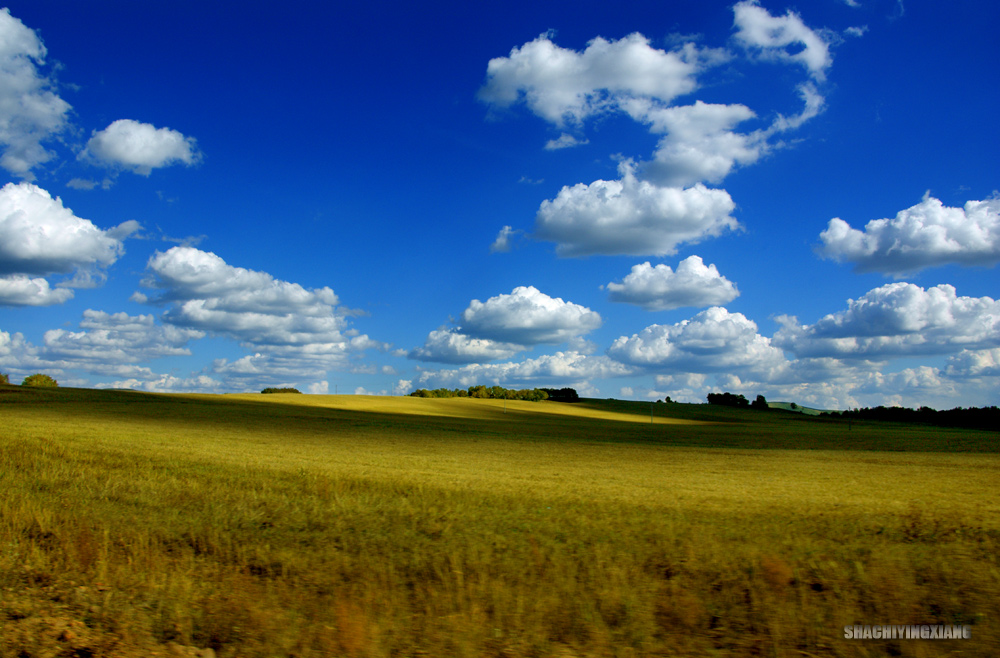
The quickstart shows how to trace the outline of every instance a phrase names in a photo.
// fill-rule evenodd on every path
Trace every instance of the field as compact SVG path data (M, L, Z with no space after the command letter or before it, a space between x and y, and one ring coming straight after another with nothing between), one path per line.
M489 400L290 395L198 396L0 386L0 658L48 656L294 656L403 657L768 656L772 657L1000 655L1000 446L997 433L823 419L796 413L590 400L575 404ZM845 640L843 626L855 624L947 624L971 626L971 640Z

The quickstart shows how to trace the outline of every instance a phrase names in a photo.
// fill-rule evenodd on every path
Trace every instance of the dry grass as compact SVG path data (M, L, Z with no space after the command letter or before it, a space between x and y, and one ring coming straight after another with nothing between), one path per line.
M305 396L166 396L62 390L0 394L0 656L190 655L209 648L218 656L866 656L995 655L1000 647L997 625L1000 596L1000 463L993 435L869 425L856 440L898 449L908 434L918 446L945 444L938 452L835 450L844 440L840 426L764 415L738 417L675 405L680 419L649 425L648 406L535 404L491 401ZM941 623L973 625L972 641L860 641L843 639L843 625ZM733 448L740 436L785 447L798 435L814 450Z

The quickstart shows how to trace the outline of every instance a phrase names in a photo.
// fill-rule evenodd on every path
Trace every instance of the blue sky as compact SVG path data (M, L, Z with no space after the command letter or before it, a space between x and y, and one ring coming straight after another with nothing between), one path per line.
M50 373L64 385L226 393L292 385L306 392L400 394L419 388L573 386L587 396L703 401L707 392L723 390L826 408L891 404L940 407L997 405L1000 373L1000 213L997 111L1000 106L1000 11L990 2L935 3L910 0L821 0L796 6L778 2L486 3L150 3L33 1L8 3L0 18L0 368L16 382L33 371Z

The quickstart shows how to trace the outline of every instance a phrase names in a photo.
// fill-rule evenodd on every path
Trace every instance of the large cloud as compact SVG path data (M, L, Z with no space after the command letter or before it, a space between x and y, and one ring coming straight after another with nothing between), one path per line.
M522 345L553 344L562 343L600 327L602 322L599 314L581 305L548 296L532 286L514 288L511 294L504 294L492 297L485 302L474 299L462 314L462 332L472 337Z
M736 286L718 272L714 264L706 266L699 256L691 256L679 263L675 272L666 264L659 264L654 267L647 262L633 266L629 275L620 283L610 283L606 286L611 301L635 304L652 311L668 310L688 306L715 306L725 304L740 296Z
M828 41L820 34L806 26L798 15L789 10L784 16L772 16L754 0L744 0L734 5L734 24L737 30L734 37L738 42L755 51L763 58L789 62L801 65L816 79L821 80L825 78L825 71L832 62Z
M509 358L528 347L488 339L471 337L453 329L442 328L429 333L424 346L411 351L408 358L424 361L447 363L480 363Z
M479 93L480 99L496 106L507 107L522 101L537 115L556 125L566 122L579 123L591 115L615 109L622 100L637 97L654 99L666 104L677 96L694 91L696 84L694 77L698 69L698 56L691 46L681 52L667 52L652 48L644 36L635 33L622 39L609 41L599 37L593 39L582 53L559 47L544 33L533 41L512 49L510 56L491 59L487 68L487 81Z
M536 216L535 237L557 243L557 254L568 258L595 254L618 255L666 255L675 253L679 244L696 242L737 228L738 223L730 214L736 206L725 190L710 189L700 184L690 188L662 187L636 178L633 163L626 161L619 166L620 180L597 180L589 185L581 184L562 188L556 198L542 203Z
M158 325L152 315L131 316L125 313L110 313L89 309L84 312L79 331L56 329L45 332L42 344L37 346L25 341L22 335L0 332L0 353L4 366L24 374L41 371L56 375L61 381L70 373L83 371L91 374L147 380L155 379L159 376L147 367L137 364L154 359L191 354L186 344L204 336L203 332L169 326Z
M1000 348L994 348L983 350L964 350L950 358L947 367L947 372L950 377L965 379L971 378L976 379L988 377L1000 379ZM994 384L993 391L997 388Z
M52 91L53 83L36 68L44 64L46 49L36 34L19 20L11 16L8 9L4 8L0 10L0 149L0 166L16 176L32 179L31 169L51 159L52 155L41 143L65 130L70 105Z
M646 100L634 100L624 107L635 120L648 124L653 134L664 134L657 146L653 159L642 163L643 174L650 180L660 185L685 186L701 181L719 183L738 166L752 164L781 144L773 139L782 133L796 129L823 110L825 99L810 82L798 86L798 92L803 104L802 112L788 117L778 114L769 126L746 133L735 132L734 127L755 117L754 112L742 104L708 104L698 100L692 105L673 107L660 107Z
M162 319L168 323L231 337L253 347L270 346L274 349L289 346L300 352L339 354L350 347L351 340L342 332L346 327L345 317L337 311L338 298L329 287L309 290L298 284L274 279L269 273L230 266L216 254L189 247L175 247L165 252L157 252L148 262L149 275L143 282L145 286L162 290L163 294L155 301L173 303Z
M643 367L662 374L692 372L700 373L725 372L749 374L765 380L773 377L775 370L786 367L787 362L781 350L771 344L769 339L759 334L755 323L739 313L732 313L722 307L713 307L699 313L692 318L673 325L652 325L630 337L623 336L616 339L607 352L610 357L626 364Z
M197 163L201 157L194 139L170 128L157 128L150 124L122 118L114 122L102 131L95 131L80 158L91 159L103 164L127 169L148 177L153 168L159 168L178 163L189 165Z
M935 354L954 354L963 349L985 349L1000 346L1000 302L988 297L974 298L957 296L955 288L947 284L925 289L910 283L898 282L873 289L857 300L848 300L848 309L824 317L813 325L800 325L795 317L778 317L782 327L773 339L776 344L800 356L877 359L905 356Z
M870 220L863 231L855 229L839 218L831 219L826 230L819 235L824 245L818 250L821 255L839 261L855 262L855 270L861 272L875 271L896 276L930 267L952 263L969 266L980 265L993 265L1000 261L1000 199L994 198L981 201L968 201L963 208L947 207L938 199L926 195L920 203L897 213L896 218Z
M744 105L709 104L698 101L692 105L673 107L661 107L645 100L636 100L627 104L624 109L636 120L648 124L652 133L666 135L659 141L654 160L644 165L644 172L663 186L688 186L700 181L719 182L729 174L737 164L751 164L759 158L764 147L763 141L756 135L736 133L732 130L736 125L755 117L754 112Z
M105 267L115 262L123 252L122 240L138 228L137 222L130 221L106 232L98 228L89 220L79 218L57 198L52 198L48 192L30 183L7 184L0 191L0 274L22 273L27 274L67 273L77 268L91 266Z
M408 353L408 358L443 363L479 363L507 358L541 344L580 343L580 336L601 326L602 321L599 314L581 305L548 296L532 286L516 287L510 294L497 295L484 302L473 300L461 315L461 326L449 329L443 327L430 333L424 346Z
M73 367L94 371L110 364L128 364L158 358L191 354L186 343L203 337L204 333L200 331L156 324L153 315L130 316L125 313L111 314L101 311L87 309L80 324L82 331L77 332L58 329L47 331L43 339L45 356L49 359L74 363Z
M46 279L37 277L33 278L25 275L15 274L16 275L0 276L0 305L15 306L45 306L62 303L73 297L73 291L66 288L52 288Z
M76 271L75 279L60 283L61 287L84 287L92 285L92 279L102 277L101 270L115 262L124 253L123 240L140 228L136 221L128 221L110 230L101 230L89 220L78 217L57 198L53 198L47 191L27 182L9 183L0 190L0 304L41 305L61 302L71 297L71 293L51 289L48 283L36 275L68 274Z

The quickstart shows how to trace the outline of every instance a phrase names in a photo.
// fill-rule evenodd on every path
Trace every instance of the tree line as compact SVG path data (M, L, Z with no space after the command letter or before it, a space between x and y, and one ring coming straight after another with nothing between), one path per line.
M36 373L25 377L20 386L33 387L58 387L58 382L49 375L41 373ZM10 385L9 376L4 373L0 373L0 384L5 385Z
M839 411L823 412L821 416L840 418L851 420L873 420L908 423L918 423L939 426L992 430L1000 430L1000 408L993 406L978 408L965 408L959 407L948 410L938 410L925 406L916 409L903 407L891 407L880 406L872 408L862 408Z
M554 389L550 388L516 389L509 389L499 386L476 385L465 389L458 388L452 389L443 388L431 389L418 389L408 394L413 397L432 398L468 398L538 401L547 400L573 402L580 400L577 392L571 388Z
M722 393L708 393L707 400L709 404L739 408L769 409L769 407L763 395L758 395L752 403L742 394L733 394L729 392Z

